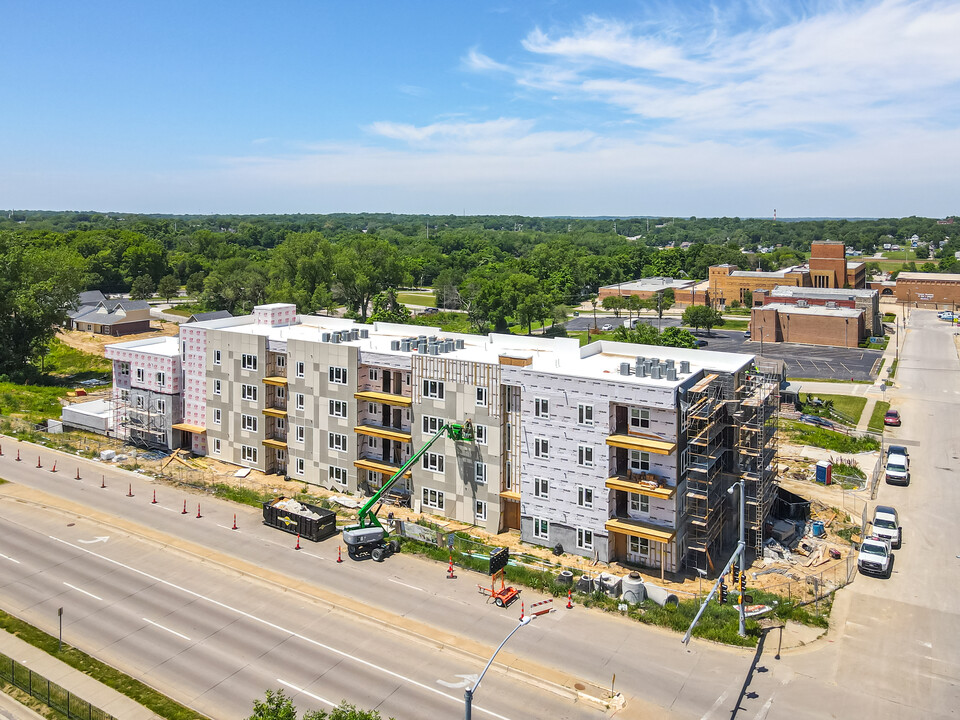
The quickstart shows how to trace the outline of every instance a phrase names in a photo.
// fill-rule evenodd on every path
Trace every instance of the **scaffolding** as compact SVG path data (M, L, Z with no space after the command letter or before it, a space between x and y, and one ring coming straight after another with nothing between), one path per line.
M779 393L780 379L778 375L754 369L744 375L743 383L737 390L738 405L733 417L736 433L738 472L746 492L746 530L748 547L751 543L758 557L763 551L763 526L772 508L776 496L777 464L777 431L779 415Z
M168 426L167 415L170 409L166 407L167 413L157 409L157 400L162 400L167 404L175 399L168 394L142 389L137 389L117 394L114 398L114 427L117 438L129 444L146 449L168 449Z
M721 551L724 508L722 473L724 448L724 430L728 426L722 385L717 374L708 374L688 391L685 415L687 426L687 450L689 457L685 497L685 509L688 523L687 546L687 564L708 573L716 571L715 560Z

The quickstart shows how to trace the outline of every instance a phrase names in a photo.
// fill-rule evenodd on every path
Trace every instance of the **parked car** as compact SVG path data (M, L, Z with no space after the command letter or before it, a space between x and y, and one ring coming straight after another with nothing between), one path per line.
M889 578L892 572L893 558L889 541L877 536L872 536L864 539L861 544L857 559L858 570L865 574Z
M902 544L902 529L899 523L897 510L891 506L878 505L875 509L872 523L872 535L886 539L891 543L891 547L898 550Z
M748 330L743 332L743 336L745 340L749 340L751 337L751 332L752 331Z
M609 331L613 330L613 325L608 323L601 326L601 330L604 331Z
M894 426L898 427L901 426L901 418L898 411L894 410L889 410L891 411L887 411L884 417L884 425L889 426Z
M435 307L428 307L428 308L423 309L422 314L426 315L430 315L439 313L439 309Z
M702 339L698 339L696 342L698 348L700 347L704 347L708 345L707 341Z
M954 318L954 313L951 311L942 311L938 313L937 317L942 320L952 321Z
M888 484L908 485L910 480L909 473L909 459L904 455L888 455L885 473L885 479Z

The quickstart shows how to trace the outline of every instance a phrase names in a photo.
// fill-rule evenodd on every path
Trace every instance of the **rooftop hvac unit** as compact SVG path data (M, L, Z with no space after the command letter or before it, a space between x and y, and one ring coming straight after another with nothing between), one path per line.
M638 363L638 364L642 363L647 359L643 356L637 356L636 359L636 363Z
M400 350L404 352L410 352L411 348L411 340L408 338L403 338L399 343Z
M367 339L369 336L369 330L367 329L360 329L359 332L359 337L363 339Z
M351 330L350 331L350 340L351 340L355 341L359 339L359 329L353 329Z
M321 338L322 342L330 342L331 338L331 333L327 332L323 332L325 333L321 333Z
M680 373L686 374L690 373L690 362L686 360L680 360Z
M431 343L436 343L438 338L436 337L438 336L429 336L428 341Z
M417 348L419 353L426 353L427 351L427 342L424 340L422 340L418 342L418 346Z
M837 308L838 304L834 301L827 301L826 303L826 307L829 308Z
M660 359L655 357L651 358L649 358L648 361L651 365L657 365L660 363Z
M453 340L446 340L445 343L445 352L451 352L455 349L455 345Z
M399 351L401 348L401 342L398 340L392 340L390 346L392 351Z
M339 344L341 341L341 337L339 332L334 332L331 339L334 344Z
M459 350L465 348L465 341L462 339L458 339L456 340L455 341L455 348Z
M659 364L652 366L650 370L650 377L653 379L660 379L661 373Z
M435 343L433 343L429 345L429 354L432 355L438 355L440 351L439 345Z
M806 300L801 299L796 302L797 307L807 307L808 304Z
M674 359L671 358L666 360L666 364L667 368L673 368L675 367L675 363Z
M418 342L424 342L427 340L427 336L425 335L419 335L417 338Z
M677 381L677 373L676 368L672 367L668 367L666 371L666 379L670 381Z
M637 366L636 375L639 377L647 377L648 373L648 369L645 364Z
M629 362L620 362L620 374L623 376L629 376L631 373L631 369L630 371L631 366Z

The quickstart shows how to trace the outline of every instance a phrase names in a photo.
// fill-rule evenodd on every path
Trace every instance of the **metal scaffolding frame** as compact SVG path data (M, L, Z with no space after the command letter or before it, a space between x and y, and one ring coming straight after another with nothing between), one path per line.
M155 410L156 400L163 399L167 402L172 402L173 398L168 394L138 388L136 391L130 390L125 394L120 392L114 399L114 426L117 437L130 445L150 449L168 449L167 438L168 429L165 414ZM144 397L144 407L137 407L135 397Z

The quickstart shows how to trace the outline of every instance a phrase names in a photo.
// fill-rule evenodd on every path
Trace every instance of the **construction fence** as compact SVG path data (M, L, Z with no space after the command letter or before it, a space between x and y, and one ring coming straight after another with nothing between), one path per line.
M10 684L71 719L84 720L116 720L113 716L94 706L90 703L5 655L0 652L0 678Z
M754 579L762 574L781 574L785 579L782 583L765 583L763 587L765 591L777 594L798 605L803 605L819 618L829 614L829 604L824 602L834 591L851 583L857 574L856 554L850 553L841 561L832 565L818 573L808 573L804 575L794 572L789 568L777 568L753 574Z

